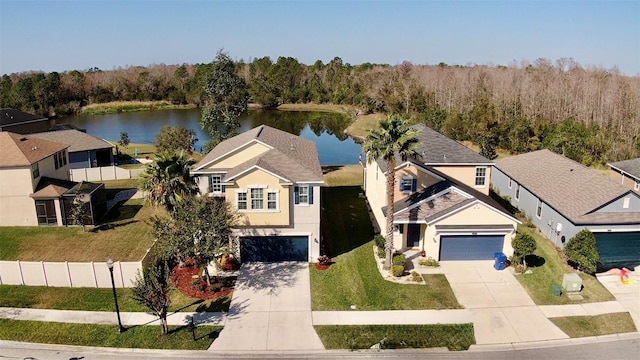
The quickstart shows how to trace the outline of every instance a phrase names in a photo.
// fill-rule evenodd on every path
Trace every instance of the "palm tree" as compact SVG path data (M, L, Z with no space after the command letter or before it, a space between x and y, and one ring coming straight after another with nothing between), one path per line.
M392 261L393 233L394 213L394 199L396 156L397 154L404 160L410 156L417 156L416 150L419 142L415 131L410 128L407 120L397 115L392 115L379 122L380 129L371 129L363 145L363 150L367 156L367 160L370 164L373 160L383 159L387 163L386 182L387 207L386 222L386 252L385 269L390 268Z
M148 200L155 205L164 205L169 211L173 210L177 202L181 200L184 196L197 194L198 188L194 178L190 173L190 168L196 161L188 159L183 151L179 152L160 154L155 161L147 167L142 175L142 182L141 189L146 192Z

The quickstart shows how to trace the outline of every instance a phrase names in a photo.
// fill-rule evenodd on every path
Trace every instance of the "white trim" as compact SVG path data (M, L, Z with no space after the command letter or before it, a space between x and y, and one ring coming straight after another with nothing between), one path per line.
M291 182L292 181L283 177L273 173L263 168L258 165L254 165L249 168L227 179L227 181L229 181L238 177L245 174L246 173L257 168L269 174L282 180L287 182Z
M237 189L239 190L235 190L236 197L235 195L236 209L237 207L238 212L247 212L245 211L249 210L248 203L248 193L246 189ZM244 201L246 209L240 209L239 206L240 201L239 200L237 195L241 193L245 194L245 199Z
M491 166L495 166L495 163L423 163L427 166L441 166L445 165L460 166L487 166L487 167Z
M636 191L640 191L640 180L636 181L634 183L634 190Z
M209 169L201 171L193 171L192 174L197 175L201 175L220 174L225 174L229 171L225 170Z
M508 188L511 189L512 189L513 185L513 179L509 177L509 181Z
M471 236L482 236L497 235L506 236L511 232L504 232L499 230L497 231L484 231L479 229L477 230L466 230L462 231L453 229L451 232L444 231L439 232L436 229L436 235L440 237L443 236L460 236L458 235L466 236L464 235Z
M323 184L325 183L323 179L322 181L298 181L295 183L300 184L319 184L317 185Z
M633 175L627 173L621 169L612 165L613 164L607 163L608 166L612 168L610 169L614 169L622 175L624 181L624 176L625 174L632 178L637 179L635 180L640 181L640 178Z
M488 167L486 166L476 166L475 169L474 184L474 188L485 188L487 185L487 178L488 170L487 172ZM482 176L483 180L483 184L481 185L476 184L479 177L478 174L478 170L480 169L484 169L484 175Z
M249 189L256 188L260 188L265 189L263 188L268 188L268 186L267 185L255 184L250 184L252 185L247 185L246 188Z
M633 232L640 232L640 227L638 228L632 228L614 229L616 228L610 229L592 229L588 226L585 226L585 229L587 229L593 233L612 233ZM597 226L603 226L601 225L594 225ZM603 225L606 226L608 225Z
M272 190L267 190L267 195L266 197L267 205L265 210L273 212L279 212L280 210L280 198L279 189L274 189ZM275 208L270 210L269 205L269 194L275 194Z
M301 185L303 186L298 186L298 204L294 204L297 205L307 206L311 205L309 199L310 201L310 192L314 190L312 190L312 186L306 185ZM307 198L306 202L303 202L301 199L301 195L300 190L301 188L305 188L307 189L307 193L306 194Z
M248 142L243 144L216 158L202 165L195 169L196 171L201 169L209 165L226 156L234 153L234 152L242 150L248 146L254 143L259 143L266 146L270 149L273 149L273 147L269 145L254 138Z
M405 161L395 167L395 170L398 170L404 167L414 166L423 172L434 177L439 180L442 181L446 180L444 177L440 176L425 168L420 164L417 164L413 162L409 161Z
M428 223L424 220L394 220L394 224L426 224Z
M311 255L313 250L313 243L312 232L299 232L295 231L290 233L288 232L281 233L282 229L276 228L271 229L267 228L250 229L234 228L232 231L233 235L238 237L241 242L241 237L285 237L306 236L308 239L308 255L307 253L308 262L312 261ZM252 234L243 234L244 230L252 232L256 230L261 231L264 235L260 234L256 235ZM320 242L320 235L318 234L316 239ZM269 232L274 233L269 235Z
M468 208L473 205L478 204L484 205L484 206L498 214L516 221L518 224L522 224L522 222L514 217L513 217L498 210L486 203L485 203L478 199L475 200L466 205L454 210L454 211L447 213L427 223L428 224L434 224L442 219L457 213L463 210Z

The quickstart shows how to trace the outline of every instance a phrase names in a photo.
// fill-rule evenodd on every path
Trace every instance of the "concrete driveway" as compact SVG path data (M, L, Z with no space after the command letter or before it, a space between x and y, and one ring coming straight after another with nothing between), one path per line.
M473 319L477 344L503 344L507 343L565 339L570 338L552 323L539 309L509 269L498 271L493 268L493 261L442 261L440 271L445 274L460 304L471 311Z
M221 351L268 351L297 350L325 350L312 325L309 267L308 263L284 262L282 263L244 263L240 269L230 308L225 326L220 335L213 343L210 350Z
M636 325L636 329L640 329L640 266L638 266L629 275L629 279L633 282L627 286L621 283L619 275L612 275L598 274L597 277L599 281L603 284L622 306L625 310L629 312Z

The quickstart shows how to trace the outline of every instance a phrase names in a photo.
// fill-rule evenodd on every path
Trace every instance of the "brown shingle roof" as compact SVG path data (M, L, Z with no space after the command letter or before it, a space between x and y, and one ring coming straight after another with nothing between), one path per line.
M578 223L586 221L583 216L629 192L629 189L613 181L597 172L552 151L544 149L537 151L501 159L496 161L496 167L540 198L573 222Z
M46 140L53 141L69 145L68 152L74 152L104 149L110 149L114 147L113 145L103 140L78 130L71 129L71 130L52 131L39 133L30 134L30 136Z
M32 137L29 135L23 135L7 132L0 132L0 167L28 166L69 147L68 145L60 143Z
M29 195L33 198L57 198L78 184L78 183L71 181L46 177L42 177L39 182L33 194Z
M204 167L213 161L253 141L259 141L273 148L254 159L248 161L230 170L225 178L229 178L253 166L258 165L283 177L295 181L322 181L323 178L315 143L313 141L264 125L262 125L222 142L204 157L194 168L199 169Z

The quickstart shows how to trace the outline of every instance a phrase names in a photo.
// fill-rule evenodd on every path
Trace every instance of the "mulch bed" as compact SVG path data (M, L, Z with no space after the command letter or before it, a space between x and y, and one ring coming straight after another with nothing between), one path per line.
M181 291L184 294L192 298L207 300L215 300L226 296L234 290L235 281L225 283L227 284L216 283L214 276L212 278L213 285L209 285L206 283L206 279L199 277L200 268L188 265L183 267L177 266L172 271L171 279L175 287Z

